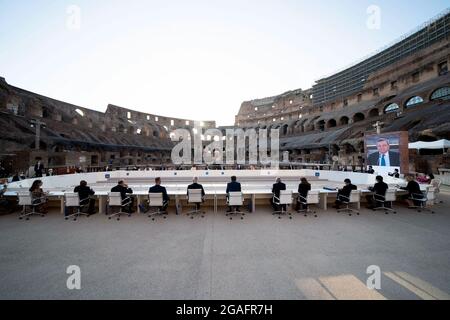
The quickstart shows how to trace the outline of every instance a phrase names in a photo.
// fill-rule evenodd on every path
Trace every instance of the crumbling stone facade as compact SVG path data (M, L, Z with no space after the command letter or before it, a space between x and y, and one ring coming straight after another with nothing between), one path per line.
M170 154L174 144L170 137L170 130L176 128L184 128L192 130L194 126L194 121L186 119L180 119L139 112L113 105L109 105L104 113L73 105L46 97L9 85L4 78L0 78L0 126L3 132L0 139L0 145L2 156L14 162L14 170L26 170L37 158L41 158L46 167L73 167L94 168L162 165L170 163ZM36 149L36 120L41 124L40 149ZM205 121L201 124L206 128L215 128L215 121Z
M364 134L376 133L375 123L379 122L384 123L381 132L408 131L410 141L432 141L440 139L450 139L450 75L448 71L450 60L450 39L448 33L446 38L372 74L366 79L363 89L349 95L343 95L322 105L315 103L312 89L304 90L300 89L287 92L278 96L244 102L236 116L235 125L242 128L265 129L279 129L281 151L289 151L290 162L312 162L323 163L330 162L333 156L338 156L340 164L353 165L364 165ZM446 154L426 158L412 152L410 159L410 170L426 172L432 170L437 173L437 167L449 167L450 159Z

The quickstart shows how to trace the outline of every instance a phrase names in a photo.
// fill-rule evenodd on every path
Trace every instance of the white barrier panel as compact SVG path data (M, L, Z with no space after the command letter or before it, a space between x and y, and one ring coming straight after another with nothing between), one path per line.
M160 177L164 182L164 178L171 178L169 181L175 178L181 183L187 183L194 177L199 177L200 182L204 178L211 183L218 182L223 183L232 176L236 176L241 183L251 182L252 178L268 178L263 181L268 182L274 181L278 177L288 179L292 182L299 181L301 177L311 178L343 184L344 179L350 178L352 183L358 185L370 185L374 184L376 175L352 172L332 171L321 171L315 170L303 169L301 170L209 170L156 171L120 171L89 173L75 174L56 176L29 179L9 184L7 188L11 191L20 191L25 189L29 189L34 180L39 179L43 181L43 186L44 190L60 189L65 189L69 190L78 185L81 180L85 180L89 184L105 185L105 187L115 184L120 180L135 179L145 180L139 184L152 185L155 177ZM404 184L404 180L395 178L388 176L384 176L384 181L390 185ZM253 180L253 184L258 182Z

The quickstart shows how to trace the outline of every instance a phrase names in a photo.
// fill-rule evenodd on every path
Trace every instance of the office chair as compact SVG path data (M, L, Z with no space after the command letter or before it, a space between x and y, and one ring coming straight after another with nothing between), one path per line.
M228 206L232 208L232 211L227 213L226 216L229 216L231 221L233 215L241 214L241 220L244 220L243 216L245 216L245 214L238 211L238 207L242 206L243 204L243 193L241 192L229 192L227 199L227 202Z
M427 211L433 214L435 213L432 209L427 207L427 202L431 200L434 204L435 195L434 197L434 189L435 188L431 187L424 193L419 194L415 193L411 194L410 198L409 199L413 201L414 205L409 208L416 208L418 212ZM418 202L418 205L414 204Z
M189 217L190 215L192 220L196 214L201 214L202 219L204 216L205 212L200 210L199 206L203 201L202 194L202 190L200 189L188 189L188 202L189 204L193 204L193 210L186 213Z
M18 205L22 205L23 209L20 215L19 214L19 218L21 221L24 217L26 221L27 220L32 216L38 215L42 217L46 216L45 215L45 214L37 212L36 213L36 208L44 202L48 201L45 197L37 198L33 198L31 192L19 192L18 195L19 200ZM31 207L31 211L27 213L27 207Z
M293 200L292 195L292 191L282 190L281 189L279 198L274 195L276 194L273 194L273 203L281 209L282 210L276 210L271 214L275 215L278 214L278 218L281 219L282 215L289 215L289 218L292 219L292 213L287 211L286 208L289 205L291 205Z
M384 196L376 193L373 196L373 198L377 204L381 204L381 206L373 208L372 210L375 211L380 210L384 210L386 215L390 213L388 212L392 212L394 214L398 213L393 209L393 204L395 200L396 202L396 190L394 189L388 189L387 191L386 189L386 193ZM386 207L386 203L390 203L390 207Z
M441 200L439 200L440 188L442 184L442 180L440 179L436 179L435 177L430 183L430 187L433 187L434 189L434 194L435 198L434 200L434 204L441 204L444 202Z
M350 208L350 204L355 203L360 203L360 199L361 193L359 190L352 190L351 193L349 197L343 196L344 195L339 195L339 199L341 203L345 205L345 208L339 209L338 208L337 212L347 212L352 217L352 213L356 213L358 215L360 214L359 211L354 209Z
M118 207L120 208L118 212L110 214L107 219L112 219L113 217L117 217L117 221L119 221L121 216L124 215L128 215L129 218L131 215L131 213L123 212L123 208L127 206L131 203L131 198L129 197L122 199L121 196L120 192L109 192L108 195L108 206L111 207Z
M304 216L307 217L309 212L310 213L314 214L314 217L318 217L316 211L310 209L310 204L315 204L315 205L319 204L319 192L317 191L309 191L306 197L299 195L298 200L303 207L303 208L307 207L305 208L307 209L301 209L296 212L300 213L304 213Z
M76 208L76 212L66 216L64 220L67 220L72 217L74 217L73 221L76 221L78 217L83 216L89 217L91 215L89 214L81 211L84 209L88 207L89 207L89 202L90 198L89 197L85 199L80 200L79 195L78 193L65 193L64 198L65 207L69 207Z
M155 211L150 212L148 215L149 218L152 218L152 221L155 221L155 217L158 216L163 216L163 219L166 219L166 214L167 214L165 210L161 210L161 208L163 208L167 205L167 201L163 201L163 193L149 193L149 207L155 207L159 208Z

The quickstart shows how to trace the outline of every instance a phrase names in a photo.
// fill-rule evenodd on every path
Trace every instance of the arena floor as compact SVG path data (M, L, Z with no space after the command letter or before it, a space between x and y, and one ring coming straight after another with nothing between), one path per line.
M208 212L205 218L192 219L171 214L167 220L161 219L153 222L145 216L124 217L121 221L108 221L103 214L74 222L64 220L56 210L44 218L36 217L29 221L19 221L16 215L0 216L0 299L450 299L450 193L440 195L444 203L435 207L436 214L419 213L403 208L395 215L362 210L360 216L339 215L333 210L319 212L319 218L296 215L293 220L273 218L268 208L259 207L256 213L246 215L244 220L235 219L231 221L222 213ZM381 268L381 289L376 291L366 289L367 267L375 264ZM68 290L66 268L74 264L81 268L81 290Z

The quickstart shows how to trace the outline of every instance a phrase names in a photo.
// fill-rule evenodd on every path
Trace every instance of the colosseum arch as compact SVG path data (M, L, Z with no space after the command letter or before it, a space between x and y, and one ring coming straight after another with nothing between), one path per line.
M370 118L374 118L379 116L379 112L378 108L375 108L371 109L368 113L368 117Z
M446 87L441 87L437 89L432 92L429 99L430 101L443 100L449 100L450 98L450 87L448 86L444 86Z
M289 126L289 130L290 134L294 134L297 133L299 121L292 121Z
M353 117L353 121L356 122L364 121L365 119L365 117L363 113L356 113Z
M302 133L306 131L306 124L308 120L309 119L304 118L306 119L301 120L300 125L299 123L300 132L302 132Z
M324 131L325 129L325 124L326 126L325 120L321 120L315 123L317 124L315 126L316 130Z
M329 119L326 126L328 128L333 128L337 126L337 123L335 119Z
M349 118L346 116L342 116L344 117L341 117L339 121L339 125L343 126L344 125L348 125L349 123Z
M28 113L32 116L37 117L42 117L43 113L43 111L42 107L39 102L34 101L30 103L27 103L26 107L27 113Z
M304 132L308 132L313 131L315 130L314 123L310 122L306 122L308 123L305 123L304 128Z
M42 118L51 118L52 116L52 111L50 111L48 107L44 106L43 108L42 106Z
M305 121L304 125L305 127L305 132L314 131L316 128L316 119L317 121L320 117L321 116L318 116L308 119L308 121Z
M407 99L403 105L405 109L409 108L414 107L423 103L424 103L424 99L419 95L415 95L417 96L413 96Z

